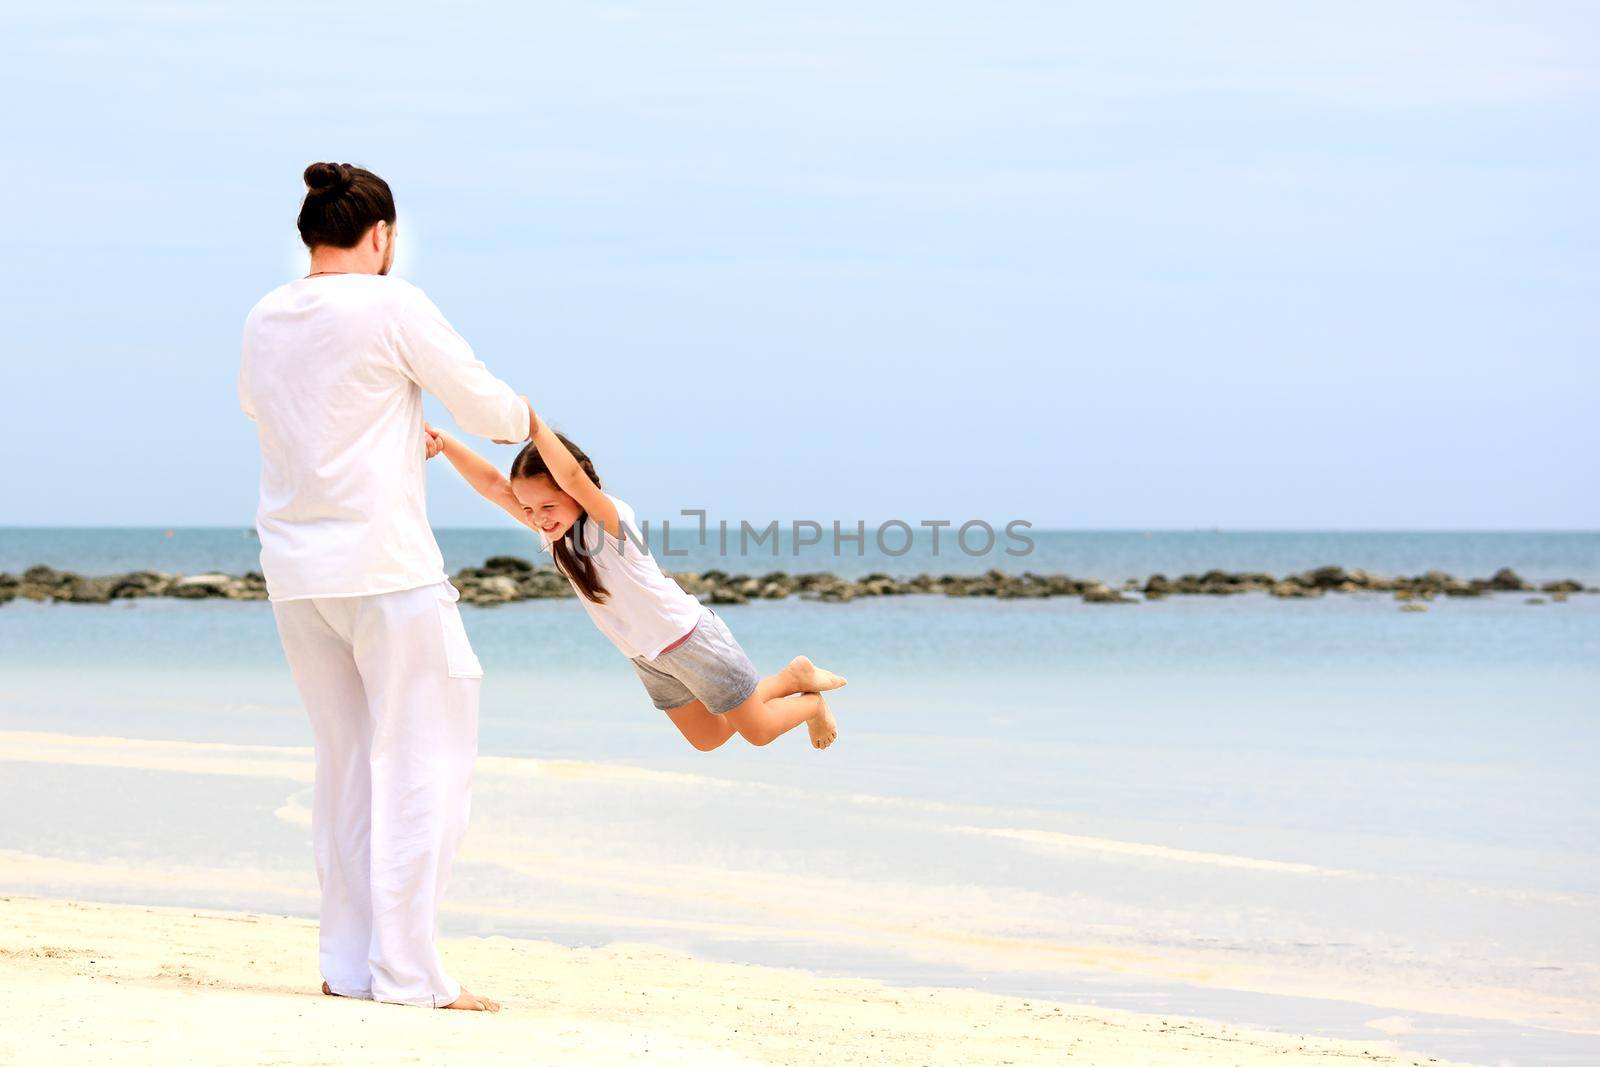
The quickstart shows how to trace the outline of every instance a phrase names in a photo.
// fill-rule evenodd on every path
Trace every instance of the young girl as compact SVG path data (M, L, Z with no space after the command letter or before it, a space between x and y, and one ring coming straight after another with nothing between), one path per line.
M693 747L702 751L716 749L736 731L751 744L764 745L804 722L816 749L828 748L837 735L837 725L821 693L843 686L846 680L797 656L779 673L759 680L753 664L721 619L665 574L644 545L630 506L601 490L600 480L584 451L532 415L535 428L530 442L513 461L509 477L454 438L428 426L428 457L441 451L472 488L538 533L562 574L568 578L595 624L633 664L656 707L665 712Z

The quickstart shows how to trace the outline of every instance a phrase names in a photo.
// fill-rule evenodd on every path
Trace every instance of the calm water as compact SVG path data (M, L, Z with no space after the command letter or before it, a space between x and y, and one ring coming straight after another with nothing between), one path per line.
M795 600L719 609L760 665L772 669L800 650L852 678L835 702L842 741L821 755L799 742L695 754L647 704L627 668L571 602L533 602L464 612L486 669L480 778L471 833L451 896L450 928L593 943L620 937L675 945L708 955L917 982L948 982L1400 1042L1408 1048L1482 1062L1595 1062L1600 1055L1600 786L1600 595L1535 606L1509 595L1434 603L1426 614L1401 614L1389 597L1177 599L1128 607L912 598L830 605ZM0 889L314 913L304 782L282 769L310 742L264 604L154 601L95 606L11 604L0 607L0 804L31 815L0 824ZM1597 534L1065 534L1046 535L1026 569L1112 577L1225 568L1289 571L1331 562L1393 574L1437 567L1473 576L1510 564L1527 577L1599 579ZM0 570L43 561L89 573L143 567L248 570L255 547L239 531L0 532ZM504 551L533 555L517 532L443 531L452 568ZM923 558L898 570L954 570L960 561Z

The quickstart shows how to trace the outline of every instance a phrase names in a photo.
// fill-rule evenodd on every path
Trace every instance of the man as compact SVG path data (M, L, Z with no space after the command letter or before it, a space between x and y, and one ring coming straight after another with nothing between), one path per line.
M370 171L345 164L314 163L304 173L308 189L297 224L310 254L310 273L267 294L246 318L239 393L245 414L257 423L262 461L258 516L262 566L286 658L314 730L316 761L312 832L321 896L320 960L325 993L401 1004L495 1011L499 1005L467 991L445 973L434 944L438 910L469 811L482 670L468 641L425 511L423 388L439 397L464 430L506 443L527 439L532 409L509 386L492 376L421 291L387 274L393 262L396 214L389 185Z

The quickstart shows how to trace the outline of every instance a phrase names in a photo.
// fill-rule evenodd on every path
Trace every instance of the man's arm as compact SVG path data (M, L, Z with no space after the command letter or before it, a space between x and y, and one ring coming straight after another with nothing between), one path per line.
M495 377L475 356L472 349L421 291L405 284L397 338L399 354L405 372L416 384L439 398L464 431L503 443L515 443L529 439L531 408L508 384Z

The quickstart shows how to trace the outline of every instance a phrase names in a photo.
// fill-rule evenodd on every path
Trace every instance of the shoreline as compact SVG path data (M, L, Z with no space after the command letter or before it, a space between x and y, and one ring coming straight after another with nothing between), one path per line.
M1358 568L1325 566L1281 577L1262 572L1213 570L1170 578L1160 573L1115 584L1063 574L1009 573L994 569L982 574L921 574L904 579L877 572L852 580L828 572L733 574L719 570L669 573L686 592L716 606L790 598L845 604L859 598L918 595L1012 599L1076 598L1091 604L1140 604L1177 596L1228 596L1261 592L1280 599L1315 599L1329 594L1390 593L1405 611L1424 611L1429 600L1520 593L1532 604L1565 601L1570 594L1600 592L1571 577L1532 583L1505 566L1487 578L1461 578L1436 569L1414 576L1379 576ZM267 587L261 573L179 575L147 570L90 577L40 564L26 569L21 576L0 572L0 606L14 599L86 604L155 597L182 599L267 600ZM493 556L477 567L467 567L450 576L464 603L489 607L525 600L570 598L575 595L569 583L549 564L538 565L516 556Z
M714 962L656 947L619 942L591 949L500 936L443 938L446 963L470 988L501 999L506 1010L496 1016L433 1012L323 997L316 990L315 923L273 915L176 907L94 904L62 899L0 895L0 972L9 988L29 991L30 1025L0 1032L0 1059L12 1062L170 1063L177 1059L288 1064L379 1063L469 1056L474 1063L659 1061L715 1065L841 1062L864 1057L886 1064L1120 1062L1329 1064L1362 1061L1388 1065L1445 1065L1448 1061L1402 1051L1389 1042L1314 1038L1200 1020L947 988L896 987L869 980L824 978L800 970Z

